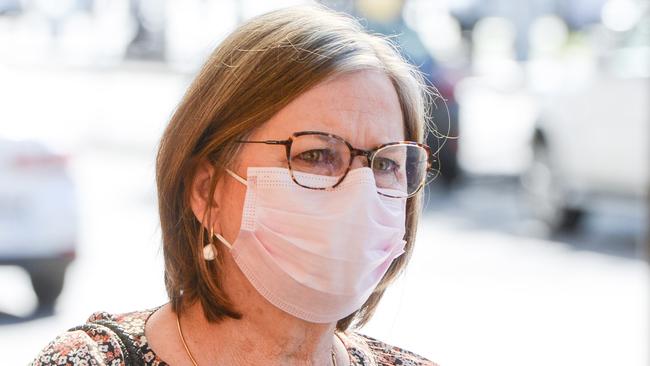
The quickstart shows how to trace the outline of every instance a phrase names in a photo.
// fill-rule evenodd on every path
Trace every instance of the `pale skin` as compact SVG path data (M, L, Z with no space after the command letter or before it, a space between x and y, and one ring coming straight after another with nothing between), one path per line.
M180 315L182 329L190 351L199 365L331 365L331 349L335 350L337 365L349 365L349 357L342 342L334 334L336 323L322 324L304 321L278 309L257 293L236 265L226 247L215 240L222 263L219 278L236 309L244 316L240 320L228 319L218 323L208 323L198 302L192 305ZM342 75L320 84L301 95L252 133L250 140L286 139L294 132L309 130L328 132L343 137L355 147L370 150L383 143L404 140L404 123L397 94L389 78L379 71L366 70ZM191 205L194 213L207 229L212 227L234 245L240 227L246 187L228 175L220 176L214 197L207 197L210 179L216 173L214 167L206 163L201 165L195 177L191 195ZM176 316L167 304L154 313L146 324L145 333L150 346L166 362L173 365L191 365L177 331ZM233 171L245 179L247 167L287 167L286 154L283 146L258 144L243 144ZM213 200L212 222L203 219L209 198ZM365 158L357 157L352 165L352 169L368 165Z

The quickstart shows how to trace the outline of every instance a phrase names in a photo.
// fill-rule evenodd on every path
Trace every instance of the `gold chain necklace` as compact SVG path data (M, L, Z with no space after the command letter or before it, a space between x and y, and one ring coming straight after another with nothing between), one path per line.
M177 326L180 338L183 345L185 349L187 355L190 359L193 365L194 366L198 366L198 365L191 353L186 343L181 327L180 322L180 318L178 313L176 313ZM331 352L331 354L332 366L337 366L337 364L335 355L334 346L333 345Z

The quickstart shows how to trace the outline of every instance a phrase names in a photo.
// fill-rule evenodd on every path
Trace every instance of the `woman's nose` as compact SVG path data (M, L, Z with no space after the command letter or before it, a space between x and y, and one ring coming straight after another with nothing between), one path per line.
M369 162L367 158L362 155L358 155L353 158L353 159L350 166L350 169L355 169L363 167L367 167L369 166Z

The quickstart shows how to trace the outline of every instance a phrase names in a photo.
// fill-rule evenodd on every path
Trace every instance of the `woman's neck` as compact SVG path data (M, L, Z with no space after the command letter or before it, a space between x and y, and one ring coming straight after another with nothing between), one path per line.
M277 365L330 365L333 346L336 337L334 335L335 323L325 324L307 322L282 311L271 304L255 290L229 256L225 256L220 278L224 285L224 289L235 309L243 315L241 319L227 318L217 323L208 323L204 316L200 302L189 305L181 315L181 322L187 343L195 358L207 357L203 363L197 359L198 364ZM221 363L214 362L221 359Z
M195 303L187 308L181 315L181 322L186 342L198 364L277 365L330 365L333 342L333 326L303 322L295 318L291 319L284 316L277 317L269 314L262 308L252 312L237 308L244 314L241 320L227 319L216 324L206 322L200 303Z

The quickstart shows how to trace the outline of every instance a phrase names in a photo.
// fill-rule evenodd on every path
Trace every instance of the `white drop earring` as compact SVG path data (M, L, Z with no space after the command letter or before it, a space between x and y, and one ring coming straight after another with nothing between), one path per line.
M208 244L204 246L203 250L203 254L204 258L206 261L210 261L214 260L217 256L218 254L215 246L213 241L214 235L214 230L211 226L210 232L210 236Z

